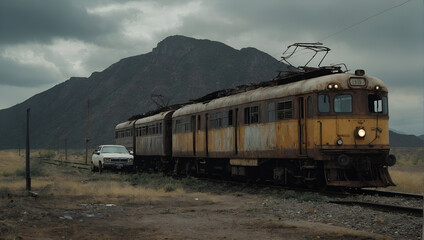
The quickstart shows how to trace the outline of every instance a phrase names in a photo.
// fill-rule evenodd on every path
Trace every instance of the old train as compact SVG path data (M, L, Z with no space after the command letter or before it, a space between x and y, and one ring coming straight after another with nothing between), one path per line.
M191 103L171 108L118 124L115 129L116 144L121 144L134 152L135 164L139 168L159 170L188 175L212 174L227 177L245 177L270 181L285 185L361 187L384 187L394 185L387 169L396 163L396 157L390 154L388 119L388 90L384 82L377 78L366 75L363 70L356 70L354 74L341 71L339 67L321 67L274 78L267 82L214 93Z

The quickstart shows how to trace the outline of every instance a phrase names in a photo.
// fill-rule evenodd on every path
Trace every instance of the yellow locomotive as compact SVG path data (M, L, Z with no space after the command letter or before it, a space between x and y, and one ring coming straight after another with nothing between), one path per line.
M205 102L187 105L175 111L173 115L172 156L188 165L185 169L195 166L197 171L210 172L216 171L229 175L240 175L258 177L264 179L273 179L284 184L299 183L315 185L325 183L326 185L356 187L393 185L386 167L395 164L395 156L389 155L387 87L380 79L364 75L364 71L358 70L355 74L335 73L279 85L262 87Z
M329 67L307 68L284 76L278 76L270 81L212 93L191 103L172 108L167 108L145 117L120 124L116 127L116 141L134 150L135 158L135 165L169 171L179 174L209 174L231 177L243 176L256 179L271 180L280 184L291 185L361 187L384 187L394 185L388 172L388 167L394 165L396 161L395 156L389 154L388 102L386 85L380 79L365 75L364 70L357 70L353 73L345 73L338 65Z

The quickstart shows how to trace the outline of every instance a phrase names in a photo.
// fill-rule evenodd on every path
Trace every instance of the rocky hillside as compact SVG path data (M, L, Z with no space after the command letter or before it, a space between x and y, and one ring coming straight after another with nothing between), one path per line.
M150 98L152 94L161 94L171 99L171 103L182 103L220 89L230 88L244 84L269 80L275 76L278 70L286 70L287 66L281 63L269 55L253 48L246 48L237 50L222 43L208 40L201 40L180 36L171 36L158 43L157 47L148 53L123 59L101 72L96 72L87 78L72 78L13 107L0 111L0 149L18 148L25 145L25 118L27 108L31 108L31 148L63 148L65 138L69 148L85 148L87 109L87 101L90 100L90 147L101 144L114 142L114 128L117 123L124 121L133 115L152 110L155 106Z
M414 135L409 135L397 133L393 131L390 131L389 134L389 139L391 147L424 147L424 140Z

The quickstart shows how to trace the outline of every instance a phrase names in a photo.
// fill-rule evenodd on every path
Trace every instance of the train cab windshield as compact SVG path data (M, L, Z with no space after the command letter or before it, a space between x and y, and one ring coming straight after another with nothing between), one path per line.
M365 95L361 94L349 94L341 93L333 95L328 94L324 93L318 95L318 111L320 114L333 113L341 113L345 114L352 113L373 113L388 114L388 105L387 96L383 96L380 94L369 94ZM359 104L362 106L355 106L355 104Z
M388 108L387 97L379 95L380 94L371 94L373 95L368 95L368 109L370 113L380 113L387 114L388 112Z
M336 95L334 98L334 112L339 113L348 113L352 112L352 96L350 95L344 94L342 95Z

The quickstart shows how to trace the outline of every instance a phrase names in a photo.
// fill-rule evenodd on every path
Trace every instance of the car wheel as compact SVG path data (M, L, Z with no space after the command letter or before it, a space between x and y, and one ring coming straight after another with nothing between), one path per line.
M91 162L91 171L94 172L98 169L95 167L93 162Z

